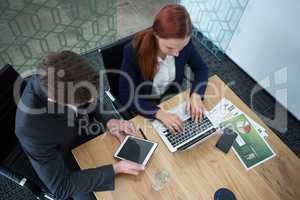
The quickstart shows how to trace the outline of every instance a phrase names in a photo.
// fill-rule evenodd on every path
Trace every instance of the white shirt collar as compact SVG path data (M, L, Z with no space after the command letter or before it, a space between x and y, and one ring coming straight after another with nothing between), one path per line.
M162 59L162 58L158 56L157 59L159 63L162 62L164 62L170 59L171 58L175 57L174 56L166 55L165 59Z

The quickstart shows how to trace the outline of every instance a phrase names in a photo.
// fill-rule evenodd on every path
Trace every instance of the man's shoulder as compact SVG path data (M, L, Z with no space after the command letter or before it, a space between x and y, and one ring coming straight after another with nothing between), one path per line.
M47 106L47 102L44 102L36 93L34 89L32 80L29 80L24 90L22 95L17 104L16 114L15 119L15 132L17 136L25 133L30 135L34 135L35 130L42 130L43 132L47 132L47 130L51 129L49 122L53 121L52 124L58 124L58 121L54 119L52 115L50 115Z

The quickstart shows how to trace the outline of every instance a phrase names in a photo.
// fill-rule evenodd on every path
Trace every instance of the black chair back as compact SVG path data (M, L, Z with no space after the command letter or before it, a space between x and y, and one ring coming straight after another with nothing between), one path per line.
M0 153L0 161L4 160L16 146L18 142L14 132L15 128L15 115L17 106L14 100L14 94L13 96L14 88L14 84L19 76L18 72L16 72L12 66L7 64L0 71L0 122L1 128ZM25 81L23 81L20 94L26 85Z
M117 41L105 47L101 48L101 52L103 59L104 65L107 71L108 70L119 70L121 67L122 62L123 58L123 50L124 46L130 42L133 38L133 35L127 37ZM109 82L111 92L114 96L118 98L119 80L119 74L113 73L107 73L107 77Z

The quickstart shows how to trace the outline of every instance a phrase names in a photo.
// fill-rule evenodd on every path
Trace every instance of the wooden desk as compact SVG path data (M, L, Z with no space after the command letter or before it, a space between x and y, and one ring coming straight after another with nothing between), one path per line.
M300 160L296 156L234 93L216 76L209 78L209 84L206 93L208 97L204 102L208 110L212 108L223 97L227 98L248 115L263 126L265 127L269 136L267 140L276 153L276 157L248 171L242 165L234 154L232 150L226 155L215 148L215 143L220 136L216 134L201 144L190 150L182 152L170 153L150 124L147 120L139 116L132 119L136 126L142 128L149 139L159 143L159 145L147 166L145 172L136 177L128 175L118 175L116 178L116 184L115 191L95 193L98 199L127 199L131 200L140 199L159 199L208 200L213 199L214 192L219 188L224 187L228 188L234 192L238 200L246 199L265 200L275 200L279 199L288 200L292 199L296 200L300 200ZM106 133L80 146L73 150L73 154L82 169L91 168L115 162L113 155L118 145L118 141ZM163 190L157 192L152 189L152 184L154 179L154 175L157 171L163 169L168 171L171 177L169 181ZM161 105L165 109L170 109L178 103L184 100L187 96L187 92L184 92L171 99Z

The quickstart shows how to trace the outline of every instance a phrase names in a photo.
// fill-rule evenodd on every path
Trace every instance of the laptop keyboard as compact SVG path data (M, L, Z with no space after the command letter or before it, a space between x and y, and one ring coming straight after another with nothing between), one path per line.
M189 118L183 122L184 127L184 131L180 133L174 134L172 133L168 130L166 130L166 135L165 135L174 148L175 147L179 145L193 137L199 134L199 136L210 134L215 131L215 127L212 131L211 128L214 127L213 125L209 119L204 115L204 117L201 122L199 122L195 123L191 118Z

